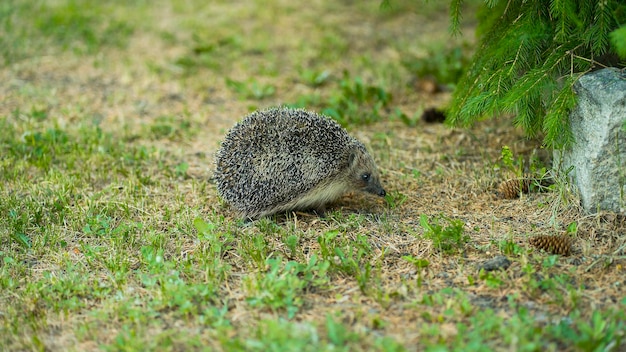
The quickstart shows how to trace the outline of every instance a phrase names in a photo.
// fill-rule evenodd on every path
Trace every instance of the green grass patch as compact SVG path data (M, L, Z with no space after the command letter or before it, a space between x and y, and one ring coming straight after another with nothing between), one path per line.
M70 50L79 55L94 54L106 47L122 48L126 47L136 27L130 19L133 12L137 10L136 5L128 4L124 10L118 12L120 3L95 4L91 2L82 0L68 0L54 3L37 1L9 0L3 2L0 7L0 52L6 65L30 56L38 56L43 51L49 54L54 54L54 47L61 51Z
M316 107L324 114L331 117L344 126L353 125L361 125L370 124L382 120L385 114L384 109L392 102L392 96L390 92L382 86L365 83L361 77L353 77L345 70L343 76L339 81L336 87L327 98L321 99L316 95L300 97L297 102L288 105L295 107ZM310 84L310 80L315 79L314 76L306 81Z
M427 215L423 214L420 217L420 224L424 229L424 237L427 239L432 240L433 246L439 251L450 254L462 251L464 246L470 239L468 235L464 233L464 229L465 225L462 221L449 218L442 215L430 221L429 221ZM441 222L447 222L449 225L442 225Z

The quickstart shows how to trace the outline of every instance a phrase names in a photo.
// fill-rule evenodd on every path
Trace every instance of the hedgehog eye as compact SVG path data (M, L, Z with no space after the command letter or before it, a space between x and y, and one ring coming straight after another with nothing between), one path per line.
M369 173L366 173L361 175L362 180L366 182L369 181L369 180L371 176Z

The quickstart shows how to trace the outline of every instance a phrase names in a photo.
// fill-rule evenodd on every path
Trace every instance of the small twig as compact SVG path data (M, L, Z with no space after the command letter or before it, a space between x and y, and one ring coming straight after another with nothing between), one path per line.
M599 263L602 261L606 263L608 259L611 262L607 263L610 265L614 260L619 259L626 259L626 256L610 256L604 255L597 259L590 265L585 269L585 272L588 272Z
M507 13L512 0L510 0L508 1L502 16L506 15L506 13Z
M566 53L570 54L572 59L571 67L572 73L573 71L573 58L579 59L585 61L590 62L591 64L600 66L604 68L608 68L610 66L607 66L593 59L591 59L574 54L573 52L576 48L575 49L567 51Z

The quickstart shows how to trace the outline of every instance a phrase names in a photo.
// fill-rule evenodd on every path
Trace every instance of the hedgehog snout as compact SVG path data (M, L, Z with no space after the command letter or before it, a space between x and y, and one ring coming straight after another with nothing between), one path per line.
M383 197L386 195L386 191L384 190L380 184L374 183L372 183L365 187L364 190L365 191L369 193Z

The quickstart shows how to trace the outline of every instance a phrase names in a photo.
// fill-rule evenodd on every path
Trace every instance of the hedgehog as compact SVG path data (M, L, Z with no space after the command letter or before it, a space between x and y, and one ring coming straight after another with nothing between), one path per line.
M230 204L247 220L253 220L273 214L298 210L312 210L323 216L326 205L350 191L358 190L384 197L386 192L381 185L376 164L362 143L352 137L335 121L323 115L301 109L278 107L251 113L233 127L226 135L216 155L214 177L220 197Z

